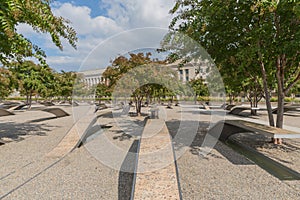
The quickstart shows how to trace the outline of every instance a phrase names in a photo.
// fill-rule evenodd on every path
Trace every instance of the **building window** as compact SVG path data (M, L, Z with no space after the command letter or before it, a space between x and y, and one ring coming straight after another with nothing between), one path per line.
M189 69L185 69L185 77L186 81L189 81Z
M179 70L179 79L182 80L183 80L183 70Z

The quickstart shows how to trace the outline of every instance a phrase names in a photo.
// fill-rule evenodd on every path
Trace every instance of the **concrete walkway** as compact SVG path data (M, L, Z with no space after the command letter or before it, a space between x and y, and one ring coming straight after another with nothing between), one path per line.
M171 199L173 200L180 199L180 195L178 183L177 178L176 168L174 160L174 155L171 138L165 123L163 119L152 119L148 120L143 132L140 145L136 180L134 194L134 199L147 199L152 200Z
M78 119L78 120L71 128L66 135L58 145L50 152L45 156L50 157L54 157L59 158L64 156L69 153L73 150L80 145L81 142L84 138L86 133L90 126L94 124L97 117L95 113L94 112L94 108L92 107L87 109L87 113L82 115L82 117ZM111 112L111 109L101 110L100 115L102 115Z

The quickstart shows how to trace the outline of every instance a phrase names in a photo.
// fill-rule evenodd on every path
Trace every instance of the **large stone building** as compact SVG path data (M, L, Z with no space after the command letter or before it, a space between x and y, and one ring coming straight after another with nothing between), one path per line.
M205 80L208 74L208 68L207 61L199 62L192 62L188 63L183 66L179 67L180 61L170 64L166 65L177 72L178 74L178 79L184 83L197 78L201 78ZM95 70L84 71L78 72L83 75L83 80L86 85L90 87L91 86L96 85L99 83L107 83L107 82L103 76L104 75L102 75L105 70L106 69L99 69Z
M208 63L208 61L204 60L206 61L198 62L190 62L182 66L180 66L180 61L174 62L176 63L168 64L167 66L176 71L177 71L178 75L178 79L184 83L187 82L192 81L190 80L200 78L205 80L209 72Z
M83 75L83 81L86 85L90 87L94 85L97 85L99 83L105 83L105 80L103 76L102 75L105 70L106 69L98 69L96 70L83 71L79 72L79 73Z

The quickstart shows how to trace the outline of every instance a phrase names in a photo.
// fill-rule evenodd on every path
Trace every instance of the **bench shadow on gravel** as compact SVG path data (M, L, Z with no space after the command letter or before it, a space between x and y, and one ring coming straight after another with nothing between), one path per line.
M131 192L132 192L135 175L136 164L136 160L138 156L138 145L140 141L138 140L134 140L129 150L130 153L128 153L123 162L121 168L119 172L118 187L118 200L130 200L131 198Z
M142 134L144 127L146 123L146 117L143 121L133 118L136 116L132 113L128 113L129 117L134 117L127 121L126 120L122 121L121 130L110 130L114 135L112 139L122 141L129 140L133 140L133 141L124 160L123 161L119 171L118 186L118 200L131 200L131 195L133 188L133 184L135 180L135 173L137 162L136 162L138 155L138 148L140 141L139 139L134 139L135 136L139 136ZM120 117L119 113L115 113L109 112L98 117L101 118L111 118ZM132 122L133 123L139 126L137 127L133 126ZM111 124L106 124L107 127Z
M136 115L131 113L128 113L130 120L126 120L127 116L124 115L122 121L120 125L121 130L109 130L114 133L115 133L115 137L114 135L113 139L117 139L121 141L128 140L132 138L134 136L140 136L146 123L146 118L142 121L138 119L134 119L135 116L136 118ZM118 114L110 112L111 113L107 113L100 116L97 117L99 118L113 118L117 119L118 116L119 118ZM143 113L142 116L148 116ZM109 125L111 124L106 124L106 126ZM115 121L118 123L118 120ZM133 126L133 125L137 125L138 126ZM131 119L130 117L131 115Z
M40 136L46 136L47 134L51 129L49 129L57 126L52 126L44 124L40 124L22 123L9 122L1 123L0 121L0 140L3 138L7 138L11 141L18 142L24 140L23 136L35 135Z
M180 121L176 120L172 120L170 121L166 121L166 124L173 141L174 145L175 154L176 154L176 150L180 150L180 148L189 147L189 152L194 155L198 156L199 159L209 159L209 157L215 157L213 158L223 159L223 157L221 157L211 152L209 153L205 156L201 156L200 151L201 148L203 148L203 144L205 136L206 136L209 125L209 124L208 120L207 122L187 121L184 128L183 125L180 125ZM228 147L223 143L219 141L218 141L213 148L219 152L221 154L229 161L233 164L238 165L253 165L253 162L250 161L243 156L235 152L230 148ZM192 141L188 141L184 138L178 138L174 140L179 129L179 128L183 128L186 134L194 130L191 130L191 124L196 124L199 123L198 129L197 132Z
M119 172L118 189L118 200L129 200L131 199L131 195L133 188L133 184L135 180L135 171L137 166L137 162L136 161L138 157L138 148L140 141L139 139L135 139L130 147L126 156L122 164ZM117 139L121 141L126 140L132 139L134 134L134 136L141 136L147 119L146 120L146 117L144 121L137 120L133 122L136 123L141 127L134 129L131 124L132 123L128 123L128 126L121 127L123 131L116 131L116 137L115 135L113 139ZM127 132L134 133L133 135L127 134L125 133Z
M47 117L45 118L37 119L29 121L28 122L28 123L32 123L46 121L54 119L57 119L57 117Z

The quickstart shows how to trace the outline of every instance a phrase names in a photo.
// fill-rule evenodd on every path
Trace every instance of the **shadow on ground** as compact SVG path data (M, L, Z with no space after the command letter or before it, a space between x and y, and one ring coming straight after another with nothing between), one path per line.
M137 166L138 148L140 140L135 138L142 135L143 130L146 123L147 118L136 118L135 119L136 115L129 113L128 115L124 115L119 113L114 113L110 112L97 116L97 117L101 125L95 125L91 127L87 133L87 138L97 133L102 134L101 129L103 130L108 129L113 135L113 139L116 140L130 142L132 141L131 145L124 160L123 161L119 171L118 182L118 200L130 200L135 180L135 171ZM101 118L109 118L114 119L114 122L105 123L101 123ZM117 123L118 129L112 129L115 123Z
M42 136L46 136L48 131L49 131L55 126L51 126L44 124L38 124L24 123L4 122L5 123L0 123L0 140L10 142L14 141L17 142L24 140L24 136L35 135Z
M145 117L143 121L139 118L135 118L135 114L134 116L121 115L110 112L111 113L107 113L100 116L97 118L113 118L117 124L119 130L109 130L114 133L115 133L115 137L114 135L113 139L119 139L120 141L132 139L130 138L134 137L139 136L141 135L145 125L147 119ZM105 126L109 126L111 124L105 124ZM146 115L141 115L144 116L148 116Z
M183 124L176 120L172 120L166 122L168 129L173 141L175 153L182 148L188 147L190 153L199 157L199 159L209 159L209 157L215 157L213 158L223 159L223 157L217 155L212 152L210 152L206 155L203 156L201 153L201 149L205 148L204 143L205 137L210 124L210 122L206 122L188 121ZM221 154L229 161L234 164L239 165L252 165L253 163L240 154L234 152L223 143L219 141L212 147ZM198 123L199 125L197 129L197 133L192 133L195 129L194 125ZM186 134L179 133L183 131ZM179 138L177 134L180 134Z
M135 180L135 173L137 162L136 162L138 155L138 145L140 141L139 140L135 140L132 144L128 152L128 153L123 162L121 168L119 172L118 189L118 200L129 200L131 199L131 195L133 188L133 184Z
M58 118L56 117L47 117L45 118L37 119L26 122L28 123L32 123L46 121Z

